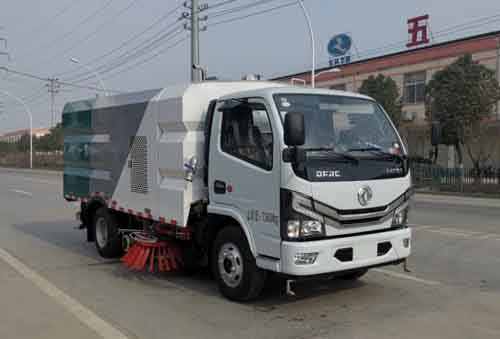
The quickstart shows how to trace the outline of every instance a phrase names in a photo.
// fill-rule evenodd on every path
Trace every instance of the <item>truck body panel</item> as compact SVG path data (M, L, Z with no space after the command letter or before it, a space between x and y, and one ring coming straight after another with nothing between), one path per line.
M63 111L63 125L65 137L64 197L71 199L89 199L95 195L99 195L117 209L150 217L155 220L163 220L186 227L191 203L209 198L203 183L202 169L198 170L190 182L185 179L186 172L185 165L193 157L202 163L204 148L204 121L209 102L234 91L240 91L277 86L271 83L247 81L249 82L206 83L171 87L167 88L113 96L105 96L66 104Z

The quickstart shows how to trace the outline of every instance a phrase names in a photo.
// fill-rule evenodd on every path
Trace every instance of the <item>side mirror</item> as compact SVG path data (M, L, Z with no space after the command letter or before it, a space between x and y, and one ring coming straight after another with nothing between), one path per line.
M286 145L291 147L304 145L305 141L305 134L304 117L302 113L294 112L290 112L286 114L284 124L284 141Z

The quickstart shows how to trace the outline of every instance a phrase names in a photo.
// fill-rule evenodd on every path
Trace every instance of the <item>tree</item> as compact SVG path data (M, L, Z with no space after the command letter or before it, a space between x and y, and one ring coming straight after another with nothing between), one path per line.
M17 143L16 142L16 147L18 152L25 152L29 151L30 147L30 139L29 134L24 134L24 136L23 134Z
M35 144L35 148L39 151L44 151L48 152L55 151L61 151L63 148L63 136L62 125L58 124L55 128L51 128L50 133L46 135L36 139Z
M386 77L380 73L377 77L371 76L364 80L359 90L360 93L370 96L380 103L385 110L389 115L396 126L399 126L401 115L401 103L399 91L396 82L390 77Z
M439 121L442 131L442 143L456 146L455 147L460 165L463 165L463 146L465 148L472 161L477 173L482 165L491 157L493 149L485 139L487 129L485 125L490 117L493 109L500 98L500 88L494 72L483 65L474 62L470 54L466 54L442 70L436 72L426 88L427 98L427 113L435 120Z

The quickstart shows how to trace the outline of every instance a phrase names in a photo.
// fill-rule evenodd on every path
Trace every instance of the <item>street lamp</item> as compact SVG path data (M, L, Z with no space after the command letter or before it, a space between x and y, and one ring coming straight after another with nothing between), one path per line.
M313 79L315 79L321 75L328 73L336 73L341 72L341 69L339 68L334 68L326 70L325 70L318 73L314 75ZM305 80L301 78L291 78L290 80L291 84L299 83L306 84L306 80Z
M30 110L28 105L20 98L6 91L0 89L0 93L4 94L4 95L9 97L20 103L24 106L26 112L29 118L30 140L30 169L34 168L33 167L33 130L32 126L33 124L33 120L31 110Z
M311 43L312 65L311 70L311 87L314 88L315 86L315 69L316 65L315 60L315 42L314 33L311 20L308 12L306 8L303 3L303 0L297 0L297 2L301 8L304 16L306 20L309 30L310 39Z
M339 68L330 68L332 69L328 69L320 72L316 74L315 73L315 78L319 77L321 75L328 73L337 73L341 72L341 69Z
M291 78L290 81L292 85L296 83L300 83L304 85L305 87L306 83L306 80L299 78Z
M70 60L71 62L79 65L85 68L97 78L100 84L105 96L108 96L108 93L105 87L104 83L102 79L97 72L88 66L84 64L81 63L79 59L75 58L71 58Z

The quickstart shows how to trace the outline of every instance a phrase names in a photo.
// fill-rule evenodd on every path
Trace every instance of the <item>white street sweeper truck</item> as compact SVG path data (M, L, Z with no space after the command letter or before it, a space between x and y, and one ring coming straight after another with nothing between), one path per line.
M382 107L371 98L354 93L298 87L263 81L241 81L237 82L210 82L114 96L105 96L66 104L63 113L64 141L64 196L66 200L79 202L81 207L78 217L89 241L94 241L100 255L107 258L120 257L130 268L149 271L168 271L183 267L189 271L204 266L210 268L223 295L233 300L249 300L258 296L270 271L286 277L287 281L328 276L357 279L373 267L403 263L411 251L411 231L407 224L408 207L412 192L406 147Z

